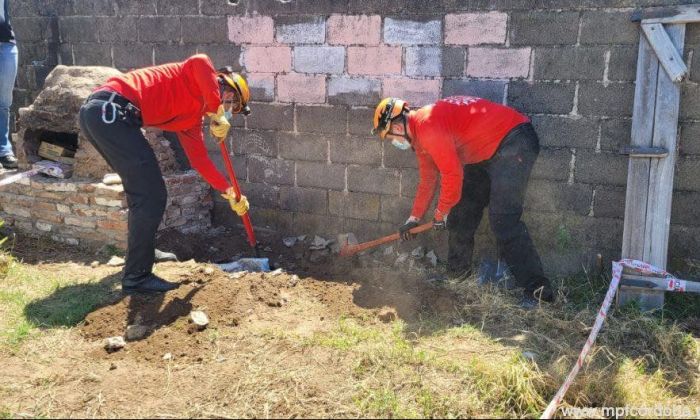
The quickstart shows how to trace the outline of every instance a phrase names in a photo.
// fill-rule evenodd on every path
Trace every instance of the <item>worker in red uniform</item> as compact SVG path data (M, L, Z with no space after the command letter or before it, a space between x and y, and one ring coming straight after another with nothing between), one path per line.
M409 231L422 219L433 199L439 174L440 178L440 193L433 219L435 230L449 230L448 272L454 277L470 273L474 243L474 236L483 214L484 208L488 205L490 223L497 240L499 251L514 275L518 285L524 288L524 305L529 306L539 300L552 301L554 297L549 280L544 275L540 259L525 225L521 220L525 192L531 170L539 152L539 140L527 117L510 108L481 98L468 96L454 96L412 111L405 102L396 98L384 98L375 109L373 132L402 150L414 149L417 157L420 179L411 215L399 230L403 240L411 239L413 235Z
M164 292L177 288L179 284L166 281L152 273L155 255L155 238L166 206L167 192L155 154L142 133L141 128L147 126L175 132L191 164L214 189L222 193L229 201L233 210L240 215L246 214L249 206L245 196L237 197L232 188L208 157L202 133L203 117L209 117L209 129L214 138L226 139L230 125L229 120L234 113L248 114L249 89L244 79L229 68L215 70L209 57L198 53L182 62L140 69L111 78L91 94L80 110L80 123L82 131L97 150L121 177L129 206L127 254L122 281L123 293L152 292Z

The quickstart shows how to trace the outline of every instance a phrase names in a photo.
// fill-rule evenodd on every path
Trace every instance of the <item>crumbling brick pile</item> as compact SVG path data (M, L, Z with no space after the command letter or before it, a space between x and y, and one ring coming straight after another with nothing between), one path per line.
M62 138L74 136L78 149L75 155L73 176L68 179L59 179L36 175L0 188L0 217L9 225L24 233L36 236L47 236L56 241L76 245L100 246L108 243L125 249L127 236L128 206L122 184L106 185L103 181L104 174L114 172L82 134L77 121L79 107L94 88L117 71L111 68L93 67L72 67L58 66L47 78L45 88L32 105L20 110L19 128L14 138L22 171L41 158L36 154L41 141L50 141L53 133L59 133ZM160 229L174 228L184 232L206 231L211 225L211 210L213 206L209 186L193 171L183 167L178 161L171 142L158 129L143 129L144 135L156 154L168 192L167 208Z

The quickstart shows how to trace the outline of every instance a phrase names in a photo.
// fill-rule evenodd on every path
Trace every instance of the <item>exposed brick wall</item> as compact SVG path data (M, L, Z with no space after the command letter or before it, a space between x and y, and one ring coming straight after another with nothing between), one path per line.
M255 224L269 224L282 230L328 234L352 230L363 240L394 229L408 214L418 177L413 156L383 145L368 135L373 107L382 96L401 96L418 106L452 94L472 94L510 105L531 116L544 146L532 176L525 218L548 266L579 268L586 254L601 252L608 258L619 257L628 159L615 153L620 145L629 142L639 30L628 18L636 5L653 6L688 2L663 0L552 1L358 0L337 1L217 0L24 0L16 2L14 15L20 41L21 69L17 92L20 105L32 96L41 82L42 69L51 63L112 65L123 70L182 59L195 52L207 52L218 66L229 64L247 74L253 93L252 116L237 121L229 141L242 186L254 206L251 214ZM700 192L700 145L700 69L700 24L687 27L685 55L692 73L683 86L680 134L680 155L676 176L671 239L672 258L696 254L700 247L700 206L696 205ZM216 221L231 221L225 203L217 201ZM215 143L207 144L217 163L221 160Z

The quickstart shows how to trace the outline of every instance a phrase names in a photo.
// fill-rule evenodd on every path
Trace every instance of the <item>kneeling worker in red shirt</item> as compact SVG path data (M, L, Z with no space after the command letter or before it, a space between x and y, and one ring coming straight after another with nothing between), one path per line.
M402 150L412 149L417 155L420 179L411 215L399 231L404 240L411 239L410 229L418 225L433 200L439 173L440 177L440 194L434 216L434 229L449 231L448 269L451 275L456 276L470 273L475 232L480 223L485 206L489 206L489 219L498 244L499 250L515 277L517 285L524 288L524 305L530 305L538 299L551 302L554 298L550 283L544 275L540 259L525 225L521 220L524 198L529 176L539 152L539 140L527 117L510 108L481 98L466 96L454 96L412 111L405 102L396 98L386 98L380 102L375 111L373 132Z
M250 113L247 104L251 96L244 78L227 68L216 71L207 55L197 54L182 62L139 69L110 79L92 93L80 110L80 123L82 131L97 150L121 177L129 206L127 254L122 281L123 293L150 292L164 292L177 288L179 284L168 282L152 273L155 256L155 236L166 206L167 192L156 157L141 131L142 125L175 132L191 164L213 188L223 193L237 214L244 215L250 207L245 196L237 197L232 188L208 157L202 133L203 117L208 116L210 132L217 140L226 138L230 125L229 120L234 113Z

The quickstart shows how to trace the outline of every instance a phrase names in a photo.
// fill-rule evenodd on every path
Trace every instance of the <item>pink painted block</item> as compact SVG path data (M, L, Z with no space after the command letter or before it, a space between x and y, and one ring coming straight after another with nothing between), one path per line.
M243 54L243 62L245 67L248 72L271 72L275 73L291 71L292 63L291 52L291 48L287 46L245 46Z
M326 83L325 76L319 75L309 75L298 73L288 73L290 74L278 75L277 80L277 100L281 102L314 103L325 103Z
M379 45L381 36L381 17L377 15L366 16L362 15L336 15L330 16L327 22L329 44L352 45Z
M499 12L490 12L486 13L447 14L445 18L445 44L471 45L484 44L504 44L506 40L507 26L507 14Z
M394 74L401 74L402 47L382 46L377 47L348 47L348 74L371 75Z
M408 102L411 107L418 107L432 103L439 99L440 89L440 80L423 80L407 78L387 78L383 80L383 97L397 97L403 99Z
M468 56L467 75L473 77L496 78L523 78L528 77L530 64L531 48L526 48L509 49L487 48L470 48Z
M256 16L252 17L234 16L228 17L228 37L231 42L238 44L248 43L257 44L268 44L273 42L274 28L274 24L272 18L267 16Z

